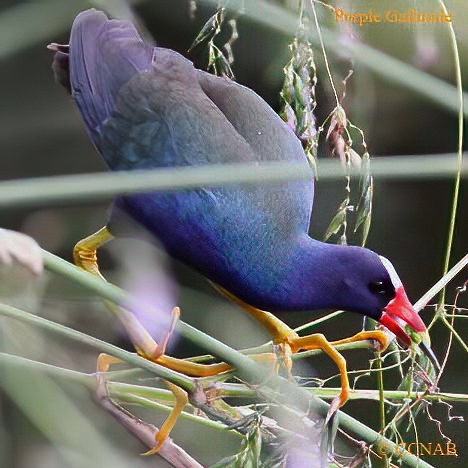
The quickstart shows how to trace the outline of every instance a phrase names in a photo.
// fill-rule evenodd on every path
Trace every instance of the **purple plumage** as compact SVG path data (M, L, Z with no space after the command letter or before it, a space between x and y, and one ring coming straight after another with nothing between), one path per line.
M108 119L114 108L115 100L120 88L136 75L148 71L151 67L153 59L153 48L143 42L135 27L131 24L115 21L109 21L104 13L91 10L79 15L76 19L70 42L73 48L73 52L70 56L70 68L74 71L70 77L71 88L73 96L84 118L87 130L94 143L98 144L102 124Z
M86 128L94 144L112 170L196 166L239 162L288 161L303 165L305 172L310 170L300 143L288 127L260 97L252 91L226 78L216 77L194 68L192 63L174 51L150 45L143 41L134 26L126 21L110 20L102 13L91 10L79 14L73 25L69 52L57 46L55 69L59 80L69 87L84 119ZM314 310L324 308L341 308L362 313L379 320L394 299L400 298L406 308L411 307L392 265L368 249L326 244L309 238L308 230L313 200L313 180L306 182L263 183L152 193L119 197L115 203L157 237L171 255L183 261L248 304L270 311ZM403 319L419 331L425 327L415 312ZM399 328L401 336L408 336Z

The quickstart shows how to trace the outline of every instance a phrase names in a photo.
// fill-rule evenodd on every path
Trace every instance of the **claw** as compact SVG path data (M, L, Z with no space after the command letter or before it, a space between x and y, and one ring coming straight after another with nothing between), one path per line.
M180 317L180 307L173 307L171 314L172 316L171 323L168 329L160 342L152 352L148 354L142 354L142 356L152 361L156 361L163 355L164 355L169 341L175 329L177 323Z

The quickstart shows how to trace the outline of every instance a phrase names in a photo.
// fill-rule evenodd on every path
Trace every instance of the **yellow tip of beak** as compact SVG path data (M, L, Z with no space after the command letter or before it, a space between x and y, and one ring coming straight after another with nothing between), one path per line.
M428 330L424 330L423 332L417 332L410 328L411 327L406 327L406 331L413 343L417 344L424 355L428 358L435 368L436 372L440 372L440 365L436 357L431 348L431 343L430 336Z

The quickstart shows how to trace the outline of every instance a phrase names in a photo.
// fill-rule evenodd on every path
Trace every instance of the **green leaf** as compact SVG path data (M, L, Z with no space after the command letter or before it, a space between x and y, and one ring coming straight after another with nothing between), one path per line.
M327 228L324 238L325 242L327 240L333 235L337 234L338 232L341 228L346 218L346 210L342 210L337 212Z
M357 209L357 214L355 226L354 231L355 233L362 225L362 245L365 245L370 230L372 210L373 190L373 177L367 177L368 180L363 184L363 190L366 190L361 195Z
M337 212L331 221L326 231L324 238L325 241L329 239L333 235L337 234L342 227L345 221L346 221L347 209L349 201L347 198L341 204L337 211Z

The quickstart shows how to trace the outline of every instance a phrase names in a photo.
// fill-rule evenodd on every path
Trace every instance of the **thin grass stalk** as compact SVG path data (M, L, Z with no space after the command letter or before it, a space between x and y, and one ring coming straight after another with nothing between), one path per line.
M145 171L110 172L76 175L69 175L22 179L0 182L0 209L9 209L25 206L48 206L73 202L108 201L118 195L125 195L163 190L178 190L201 187L220 186L228 184L245 184L263 182L272 182L292 180L307 180L312 178L312 173L302 166L289 163L263 163L255 166L248 164L224 165L194 168L157 169ZM440 179L454 176L459 173L465 177L468 173L468 162L463 158L461 169L452 153L444 155L380 157L373 160L370 171L373 176L389 180L422 180L432 178ZM338 161L320 159L320 181L343 179L343 170ZM359 178L360 172L356 169L350 168L350 175Z
M351 432L369 444L373 444L379 447L387 449L389 454L393 453L399 455L404 466L411 468L433 468L431 465L409 453L404 451L394 443L344 413L339 412L339 421L344 429ZM33 370L46 373L50 376L74 381L85 386L91 386L95 380L94 376L33 361L21 357L13 356L0 352L0 361L8 365L28 370ZM141 387L139 391L133 386L128 384L109 382L111 391L122 392L122 395L130 391L148 397L158 397L161 390ZM225 387L225 395L251 398L254 393L252 389L237 384L220 384L221 391ZM435 401L442 399L449 401L457 401L468 402L468 395L461 395L445 393L438 395L425 395L424 399ZM379 400L380 396L378 391L368 390L351 391L350 399L360 399ZM340 393L341 389L337 388L329 388L327 389L304 389L306 392L319 395L324 398L333 399ZM407 391L384 391L385 399L405 400L408 396ZM421 396L416 393L410 396L416 399Z
M0 315L14 319L34 326L82 344L93 347L103 353L111 355L169 381L189 392L195 391L195 385L192 379L183 375L161 366L129 352L108 343L65 326L34 315L13 307L0 303Z
M457 154L458 162L458 166L454 189L448 235L443 274L445 275L448 272L451 258L454 234L457 215L461 177L463 162L463 139L464 117L464 103L463 88L460 59L457 40L454 28L452 23L448 23L453 55L455 66L457 94L459 107L458 114L458 150ZM444 288L441 292L439 303L439 309L442 310L445 300L446 289ZM443 0L437 0L445 15L449 14Z

